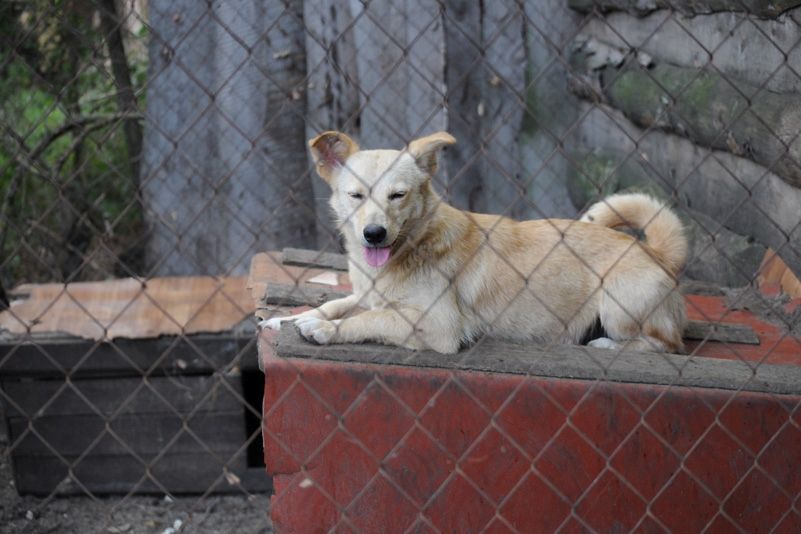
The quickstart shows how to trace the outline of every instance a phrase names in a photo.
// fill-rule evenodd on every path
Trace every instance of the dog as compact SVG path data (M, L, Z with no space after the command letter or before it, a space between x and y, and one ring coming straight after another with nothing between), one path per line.
M589 345L599 348L680 352L686 317L685 306L676 279L686 260L687 242L680 220L664 204L645 194L618 194L594 204L580 220L547 219L518 222L502 216L464 212L445 203L431 186L441 149L457 141L445 131L413 140L404 150L361 150L355 141L342 132L327 131L308 141L318 175L332 187L331 205L346 246L353 294L301 314L262 321L261 326L277 330L284 321L294 321L304 339L320 344L374 342L451 354L483 335L512 340L546 343L577 343L599 321L607 336L590 341ZM643 231L645 241L615 229L627 225Z

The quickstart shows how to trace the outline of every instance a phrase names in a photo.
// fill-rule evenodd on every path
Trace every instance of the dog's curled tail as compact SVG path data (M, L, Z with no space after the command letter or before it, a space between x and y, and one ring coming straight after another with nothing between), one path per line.
M688 246L683 227L677 216L662 202L648 195L640 193L612 195L592 205L580 220L612 228L623 226L629 226L643 231L648 246L675 276L685 264Z

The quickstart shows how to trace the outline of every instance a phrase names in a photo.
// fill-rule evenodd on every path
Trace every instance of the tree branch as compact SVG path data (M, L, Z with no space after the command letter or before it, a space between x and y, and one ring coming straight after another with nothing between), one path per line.
M137 113L137 104L136 97L131 80L130 71L121 30L122 25L115 0L101 0L99 9L101 22L101 28L105 37L111 63L111 69L117 91L118 110L128 113ZM138 121L129 119L124 122L124 130L133 180L138 190L139 178L139 166L142 150L142 129Z

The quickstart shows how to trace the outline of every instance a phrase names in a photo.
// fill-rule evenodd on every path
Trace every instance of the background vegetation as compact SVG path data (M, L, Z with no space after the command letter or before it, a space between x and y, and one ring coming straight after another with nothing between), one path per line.
M143 223L138 191L138 170L141 151L141 115L147 71L146 30L132 12L122 17L114 1L62 0L33 0L0 2L0 280L7 288L21 282L62 281L104 278L140 270Z

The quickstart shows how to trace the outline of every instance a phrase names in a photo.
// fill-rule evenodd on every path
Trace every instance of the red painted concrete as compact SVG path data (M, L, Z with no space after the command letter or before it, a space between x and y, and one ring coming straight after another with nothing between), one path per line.
M729 343L716 343L686 342L687 350L692 354L698 356L781 365L801 365L801 339L787 333L786 329L759 319L752 313L744 310L730 310L722 297L689 295L687 299L688 317L693 320L710 321L720 321L721 323L744 324L752 327L760 339L760 345L752 345ZM785 306L788 308L797 305L797 301L791 301Z
M662 532L801 532L801 401L800 397L717 390L540 378L462 371L452 371L276 358L271 351L272 332L262 332L259 344L265 367L264 426L265 462L276 486L271 511L277 532L552 532L621 531ZM693 356L801 366L801 340L743 310L730 311L720 297L688 296L687 305L690 319L750 325L760 338L760 345L687 342Z
M727 532L738 527L750 532L798 532L801 516L801 398L744 392L526 377L511 375L276 358L269 352L269 332L261 341L265 367L264 429L265 460L277 490L272 500L272 518L277 532L405 532L492 532L611 531Z

